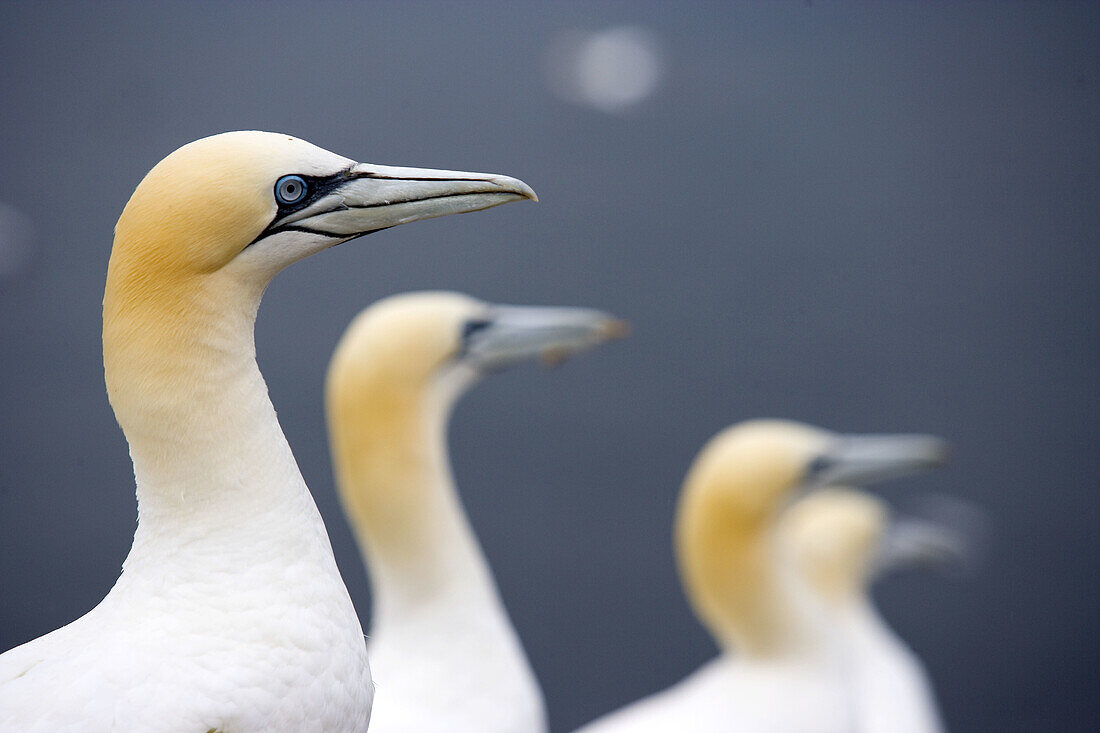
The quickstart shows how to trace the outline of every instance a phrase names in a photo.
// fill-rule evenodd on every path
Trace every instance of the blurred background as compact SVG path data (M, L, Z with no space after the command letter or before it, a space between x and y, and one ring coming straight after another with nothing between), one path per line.
M355 312L381 296L412 289L451 288L499 303L595 305L634 321L634 336L550 371L527 367L490 378L461 403L451 429L458 485L546 694L554 731L563 731L678 680L716 652L683 599L670 548L671 510L686 468L705 440L726 424L756 416L789 417L844 431L926 431L946 436L956 449L947 471L881 487L897 504L928 494L953 494L988 510L994 537L984 568L963 581L910 573L876 589L883 615L928 664L950 728L959 731L1096 730L1100 630L1096 524L1100 519L1100 4L1094 3L624 3L0 3L0 650L28 640L86 613L112 586L131 540L135 517L131 464L101 384L100 305L114 222L141 175L180 144L215 132L253 128L291 133L359 161L508 173L532 184L542 201L394 229L312 258L279 276L265 299L257 327L258 357L285 431L328 524L337 558L365 623L369 600L366 578L334 495L322 410L322 375L334 344Z

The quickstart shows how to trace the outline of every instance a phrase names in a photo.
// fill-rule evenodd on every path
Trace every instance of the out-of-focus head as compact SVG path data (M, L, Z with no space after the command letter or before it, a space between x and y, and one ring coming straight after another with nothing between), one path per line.
M712 438L700 453L688 474L684 490L709 492L718 500L736 507L746 516L761 518L781 509L794 492L840 481L873 482L940 465L946 458L946 444L936 437L923 435L841 435L793 421L775 420L753 420L734 425Z
M737 514L750 518L761 519L777 510L792 491L809 479L813 464L835 438L829 432L793 421L773 420L754 420L735 425L719 433L706 444L691 467L685 482L684 494L706 494L720 505L736 510Z
M889 573L912 568L929 568L953 574L963 573L976 565L985 538L984 525L977 517L979 510L964 502L954 501L949 505L956 509L951 521L937 521L927 518L895 516L884 501L868 493L854 489L832 487L815 491L795 504L781 516L783 540L799 572L822 598L835 606L864 599L871 584Z
M796 502L782 515L781 526L783 539L798 570L818 594L830 602L839 604L862 597L871 576L871 572L889 523L888 509L883 501L865 492L847 488L829 487L814 492Z
M345 332L330 363L326 385L326 399L331 443L339 491L352 524L361 529L361 542L413 547L427 539L418 513L447 462L442 437L453 403L483 373L540 357L555 361L624 334L624 323L606 314L589 309L498 306L450 292L422 292L392 296L372 305L357 316Z
M356 317L339 343L330 366L328 381L330 406L355 398L356 393L369 394L373 400L382 396L430 394L450 402L481 374L537 358L556 361L625 333L624 323L605 313L579 308L495 306L455 292L421 292L391 296L369 307Z

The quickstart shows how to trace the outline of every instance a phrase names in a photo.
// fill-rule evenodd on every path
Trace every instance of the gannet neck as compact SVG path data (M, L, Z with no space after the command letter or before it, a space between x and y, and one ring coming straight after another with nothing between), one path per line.
M109 398L128 441L134 466L139 522L116 594L141 579L168 577L167 568L176 568L190 576L245 571L256 564L246 558L273 560L272 551L314 563L343 594L323 523L282 432L255 359L254 322L264 285L240 276L232 267L200 276L179 275L148 278L146 268L132 266L133 244L116 239L105 289L103 338L105 375ZM193 552L203 547L218 547L219 552Z
M338 485L372 581L373 599L372 629L375 633L392 619L402 618L422 606L449 598L462 605L499 604L489 570L463 510L453 480L446 444L447 425L457 387L445 379L423 386L403 385L367 368L350 379L330 379L328 397L330 429ZM451 375L451 379L465 380L461 375Z
M846 605L837 615L855 657L855 686L859 730L869 733L942 733L945 729L940 713L933 684L919 657L886 623L868 598Z
M684 493L677 518L676 539L682 578L689 598L701 619L724 649L756 657L774 657L805 653L814 649L817 631L809 614L803 614L799 589L791 577L768 519L757 517L747 517L734 505L726 504L720 496L689 490Z

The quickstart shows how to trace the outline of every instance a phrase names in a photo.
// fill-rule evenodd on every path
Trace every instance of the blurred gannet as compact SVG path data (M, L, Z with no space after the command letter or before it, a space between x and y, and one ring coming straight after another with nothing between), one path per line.
M324 525L282 433L255 359L253 324L263 291L276 272L304 257L371 232L419 219L480 209L535 196L523 182L500 176L359 164L287 135L234 131L187 144L156 165L138 185L118 221L104 295L103 336L105 379L110 401L129 444L136 480L138 527L120 577L103 601L76 622L0 655L0 729L7 731L159 731L243 733L253 731L365 731L373 693L362 630L335 564Z
M819 484L847 480L873 481L938 464L944 449L940 440L927 436L844 436L792 422L759 420L738 424L718 434L703 448L687 475L676 514L675 541L682 579L690 602L723 651L719 656L672 687L582 727L584 733L629 733L677 731L766 731L770 733L850 733L855 725L842 652L824 624L824 613L792 569L778 539L778 517L797 492Z
M372 580L373 610L368 649L380 692L371 723L371 733L536 733L547 729L542 693L499 597L492 575L463 511L453 481L446 443L447 426L455 402L483 373L539 356L555 360L621 334L622 323L602 313L588 309L496 306L453 293L416 293L390 297L368 308L353 321L336 350L329 369L326 398L337 485Z
M885 623L871 601L868 587L879 573L905 564L956 558L961 551L959 539L946 528L912 520L890 521L885 503L866 493L850 489L832 488L817 491L795 504L783 517L783 531L798 569L829 608L834 626L842 630L853 658L853 672L856 683L856 707L860 733L930 733L944 731L930 682L919 660Z

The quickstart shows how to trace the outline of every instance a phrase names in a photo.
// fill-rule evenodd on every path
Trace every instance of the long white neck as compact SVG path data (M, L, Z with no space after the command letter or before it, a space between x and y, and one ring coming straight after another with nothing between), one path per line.
M247 558L272 553L295 553L327 565L332 557L324 527L280 427L255 359L253 327L262 289L211 275L203 286L167 287L149 297L135 298L113 291L110 278L105 300L104 321L105 375L113 407L129 443L135 471L139 522L133 546L124 566L124 576L148 564L162 574L166 568L215 566L247 570Z
M330 396L330 426L339 487L371 578L373 602L371 634L378 634L392 624L415 617L419 612L446 606L450 615L466 611L476 614L495 613L500 604L491 573L464 512L453 482L446 444L446 428L451 409L451 398L430 394L404 394L396 390L370 389L359 392L354 400L344 401Z
M419 482L420 501L416 517L409 516L410 533L396 542L376 542L367 552L377 598L375 625L382 628L391 618L400 618L426 601L436 603L445 600L460 609L475 610L500 604L490 570L466 516L455 488L446 446L445 418L427 420L424 439L428 449L423 467L406 476L409 483Z

